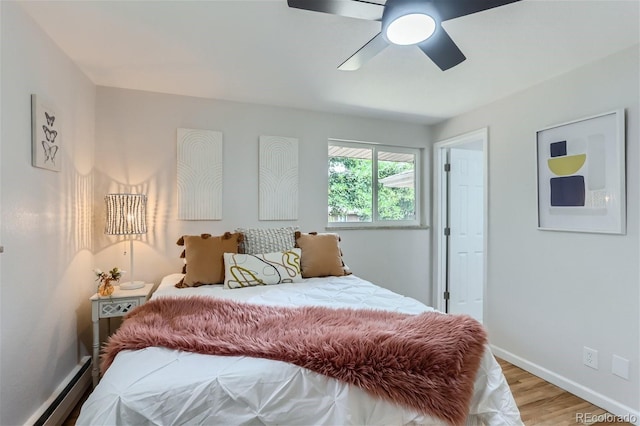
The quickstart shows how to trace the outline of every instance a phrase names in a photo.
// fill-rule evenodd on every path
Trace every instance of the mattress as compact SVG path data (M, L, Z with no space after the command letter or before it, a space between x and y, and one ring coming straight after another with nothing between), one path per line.
M365 425L444 424L441 420L420 414L409 409L374 397L361 389L297 366L279 361L238 356L217 356L178 351L160 347L151 347L141 350L120 352L82 408L77 425L151 424L160 425L204 424L245 425L279 424L312 425ZM318 306L379 309L411 314L434 310L414 299L399 295L353 275L342 277L312 278L299 283L251 287L239 289L223 289L221 285L181 289L173 287L183 274L172 274L164 278L152 298L200 295L271 306ZM518 410L500 367L487 346L475 381L474 392L467 424L507 425L522 425Z

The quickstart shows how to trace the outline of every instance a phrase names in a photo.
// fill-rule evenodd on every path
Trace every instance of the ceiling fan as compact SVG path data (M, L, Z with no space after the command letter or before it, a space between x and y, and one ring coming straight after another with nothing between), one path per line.
M341 70L357 70L365 63L391 44L406 45L417 45L443 72L465 61L465 56L440 24L448 20L494 8L513 3L521 0L385 0L339 0L288 0L288 7L326 13L349 17L382 22L382 28L380 32L337 68Z

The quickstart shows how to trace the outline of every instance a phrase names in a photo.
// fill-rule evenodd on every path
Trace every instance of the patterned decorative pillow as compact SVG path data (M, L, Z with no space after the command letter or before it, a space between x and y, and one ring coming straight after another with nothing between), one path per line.
M248 254L253 254L270 253L289 250L295 247L295 232L299 229L296 227L285 227L281 228L268 228L264 229L258 228L239 228L234 231L243 234L244 238L240 248L240 252Z
M244 254L224 253L225 276L224 287L230 289L261 285L270 285L284 283L292 283L302 281L300 262L301 253L301 249L297 248L283 251L264 254Z
M185 235L178 240L177 244L185 247L181 257L184 257L186 262L184 271L185 275L181 281L175 285L177 288L194 287L207 284L216 284L224 282L224 266L223 253L237 253L239 244L242 239L242 234L238 233L230 233L228 232L220 236L211 236L210 234L194 235Z
M342 253L339 247L340 238L338 234L330 233L316 233L318 232L304 233L296 232L296 247L301 248L301 262L302 274L303 278L347 275L352 274L344 264L342 257Z

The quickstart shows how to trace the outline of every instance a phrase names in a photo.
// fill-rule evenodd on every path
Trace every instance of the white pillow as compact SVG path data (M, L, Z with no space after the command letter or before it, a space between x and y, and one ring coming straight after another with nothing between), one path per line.
M234 232L240 232L245 236L241 243L242 251L247 254L255 254L270 253L289 250L295 247L295 233L299 227L285 227L281 228L239 228Z
M301 253L301 249L297 248L293 248L289 250L263 254L246 254L224 253L225 277L224 284L224 288L230 289L261 285L270 285L284 283L293 283L302 281L300 261Z

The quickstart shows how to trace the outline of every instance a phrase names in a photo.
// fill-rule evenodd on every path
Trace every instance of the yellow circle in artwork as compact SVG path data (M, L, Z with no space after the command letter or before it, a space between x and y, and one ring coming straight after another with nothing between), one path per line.
M565 176L573 174L577 172L584 164L586 160L586 154L579 154L568 156L556 157L548 159L548 166L551 171L555 174L559 176Z

